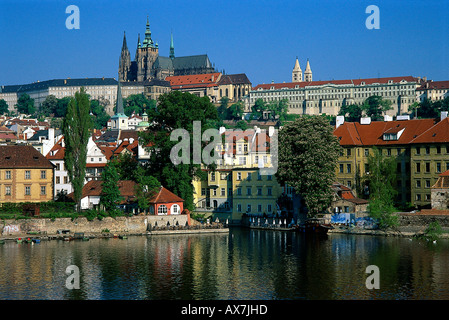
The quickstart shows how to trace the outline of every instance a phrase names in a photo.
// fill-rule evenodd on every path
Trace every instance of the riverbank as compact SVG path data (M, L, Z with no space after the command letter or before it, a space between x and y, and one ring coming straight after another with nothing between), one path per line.
M342 234L363 235L386 236L406 237L411 238L418 236L424 235L424 232L427 226L402 227L398 227L397 230L387 230L369 229L365 229L355 226L334 226L334 229L328 231L328 234ZM449 231L445 228L439 238L449 239Z

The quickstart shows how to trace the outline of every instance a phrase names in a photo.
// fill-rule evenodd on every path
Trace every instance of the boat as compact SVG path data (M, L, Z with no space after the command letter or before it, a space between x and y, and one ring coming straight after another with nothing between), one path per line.
M39 239L33 239L31 240L35 243L40 243L41 240Z
M333 226L327 223L325 223L323 219L317 218L309 218L302 224L297 227L297 231L300 232L319 234L327 234L328 231L335 228Z
M1 239L3 240L0 240L0 244L5 244L5 240Z
M119 235L119 238L122 239L127 239L127 236L125 235Z
M23 242L22 238L18 238L17 241L17 243L22 243Z

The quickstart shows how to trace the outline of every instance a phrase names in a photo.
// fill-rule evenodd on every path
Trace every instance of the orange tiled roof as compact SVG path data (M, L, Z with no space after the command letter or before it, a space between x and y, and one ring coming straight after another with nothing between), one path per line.
M157 194L153 196L151 200L148 202L153 203L165 203L180 202L184 202L184 200L162 186L161 186Z
M166 77L166 81L169 81L172 88L185 88L206 87L217 86L217 83L221 75L220 73L210 73L206 74L187 75L177 76L172 76Z

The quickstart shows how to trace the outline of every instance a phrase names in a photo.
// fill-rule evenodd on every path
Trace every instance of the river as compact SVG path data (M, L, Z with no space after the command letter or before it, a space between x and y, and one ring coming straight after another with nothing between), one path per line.
M332 234L324 238L307 237L293 232L254 230L242 228L231 228L229 234L207 234L136 236L125 239L92 239L88 241L43 241L38 244L7 242L0 246L0 300L113 300L170 300L174 299L189 300L289 300L293 299L326 300L378 299L383 300L420 299L449 300L449 240L441 240L435 243L398 237ZM368 289L366 283L372 273L366 271L368 266L378 266L378 279L379 289ZM79 289L68 289L67 282L73 273L65 271L70 266L75 266L79 272Z

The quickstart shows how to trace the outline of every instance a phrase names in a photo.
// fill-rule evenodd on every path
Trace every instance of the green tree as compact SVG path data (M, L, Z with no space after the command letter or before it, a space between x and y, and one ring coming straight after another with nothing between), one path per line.
M328 208L332 199L333 193L331 189L332 184L335 180L335 172L338 156L341 148L337 139L333 134L333 128L324 116L303 116L292 122L287 123L279 132L279 145L278 168L276 175L278 181L282 184L287 184L294 187L295 191L303 197L308 208L308 215L313 216Z
M155 195L161 186L158 180L154 177L149 175L145 175L143 167L139 167L139 171L143 174L139 174L137 181L136 190L136 195L138 203L138 206L146 211L149 207L151 198Z
M201 130L200 135L194 138L200 141L204 131L210 128L216 128L218 120L217 109L210 101L208 97L198 97L186 92L173 91L159 97L157 110L154 110L152 125L140 136L144 144L153 143L153 147L149 147L151 154L148 166L147 175L153 176L165 187L185 200L185 207L190 210L193 210L193 193L194 191L192 182L194 177L201 177L204 175L199 164L194 163L193 158L193 152L190 153L190 163L173 164L170 159L171 150L179 141L170 141L170 135L173 130L178 129L184 129L189 133L190 150L193 150L193 121L201 121Z
M342 106L338 115L342 115L345 116L346 121L351 122L358 122L362 116L363 111L361 107L357 105L353 104L349 105L344 105Z
M34 104L34 99L33 99L26 93L22 93L24 94L21 94L16 105L18 113L29 114L34 114L36 110Z
M282 124L283 124L287 117L288 111L288 99L282 99L279 101L273 101L268 104L267 109L270 113L269 117L273 120L277 120Z
M58 99L53 95L48 95L43 102L41 106L40 113L47 117L51 115L51 114L55 114L55 110L57 109L58 103Z
M267 111L268 107L268 105L263 99L259 98L260 99L256 99L255 103L252 107L252 114L255 119L261 119L263 116L264 111Z
M382 151L377 148L373 148L373 154L368 156L369 176L367 180L367 183L369 187L369 200L368 211L370 212L370 216L378 220L380 229L386 229L390 227L395 227L398 223L398 217L394 213L396 210L394 204L394 200L397 193L395 188L396 174L396 157L387 157L382 154Z
M244 112L243 102L239 101L231 105L227 110L227 119L230 120L241 120Z
M0 113L1 115L6 114L9 112L8 106L7 102L3 99L0 99Z
M109 213L113 215L117 213L118 210L117 207L120 203L122 199L119 188L118 184L119 180L119 174L118 174L115 161L109 161L105 167L102 173L102 190L100 199L100 203L105 209Z
M369 118L370 116L373 121L382 121L383 119L383 113L393 109L391 106L392 102L389 100L384 99L380 96L369 96L364 102L361 108L365 113Z
M144 94L136 94L128 96L125 100L124 98L124 111L127 116L131 116L134 111L137 114L142 114L146 111L148 114L148 110L153 109L156 107L156 101L154 100L147 99Z
M69 102L71 101L72 97L63 97L65 98L58 99L57 105L54 111L54 116L57 117L63 117L66 115Z
M221 98L220 105L217 109L217 113L220 120L227 120L228 112L228 108L229 98L225 96Z
M103 105L101 104L100 100L91 100L91 112L94 118L94 128L97 129L101 129L106 127L110 117L106 112Z
M65 148L64 162L74 191L74 199L78 206L78 211L80 211L80 203L84 182L86 166L87 144L91 133L92 123L89 113L90 107L88 96L83 86L80 91L75 93L75 97L71 99L68 105L67 112L63 121L62 131L64 136Z

